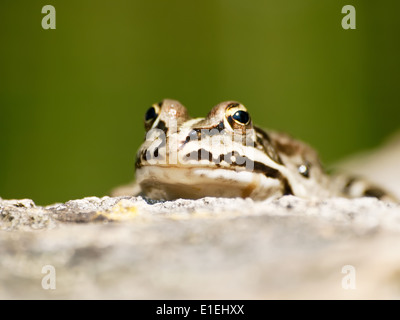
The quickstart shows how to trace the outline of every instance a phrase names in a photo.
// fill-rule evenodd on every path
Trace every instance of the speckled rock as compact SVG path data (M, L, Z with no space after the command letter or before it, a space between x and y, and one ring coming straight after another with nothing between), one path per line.
M22 298L27 299L106 299L223 299L310 298L400 298L400 252L397 248L400 238L400 205L369 198L350 200L341 198L313 201L287 196L280 199L255 202L249 199L232 199L210 198L161 202L154 202L138 197L92 197L44 207L37 206L30 200L0 200L0 288L0 299ZM349 264L355 271L355 289L346 289L341 286L345 275L341 270ZM43 287L42 280L47 276L45 266L53 266L55 273L55 289Z
M155 201L138 197L90 197L42 207L36 206L32 200L0 200L0 299L270 299L400 299L400 204L384 202L372 198L352 199L335 198L318 201L306 200L291 196L286 196L279 199L256 202L249 199L206 198L197 200ZM400 159L400 136L391 140L380 151L342 163L340 167L365 176L386 186L396 195L400 195L399 163Z

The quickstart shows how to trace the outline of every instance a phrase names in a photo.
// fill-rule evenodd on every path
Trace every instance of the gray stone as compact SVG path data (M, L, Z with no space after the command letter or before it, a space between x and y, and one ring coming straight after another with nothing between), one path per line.
M35 205L32 200L0 200L0 299L263 299L361 299L400 298L400 205L371 198L349 199L337 198L315 201L286 196L279 199L256 202L249 199L204 198L199 200L153 201L139 197L91 197L43 207ZM46 282L53 273L45 266L52 266L55 271L55 289L48 288ZM348 284L355 284L355 289L349 288ZM395 183L391 180L390 185L396 189Z
M140 197L99 198L93 197L40 208L28 200L1 200L0 205L0 226L4 231L0 233L0 299L94 298L169 299L223 299L306 298L398 298L400 294L400 270L398 264L400 253L396 246L400 238L400 205L369 198L350 200L341 198L313 201L287 196L280 199L255 202L249 199L230 199L208 198L196 200L179 200L150 204ZM356 273L356 290L342 289L342 268L346 265L354 266ZM56 289L43 289L41 282L46 275L41 269L47 265L54 266L56 273Z

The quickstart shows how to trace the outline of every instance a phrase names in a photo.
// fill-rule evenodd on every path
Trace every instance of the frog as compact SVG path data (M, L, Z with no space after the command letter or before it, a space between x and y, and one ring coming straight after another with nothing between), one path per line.
M193 118L189 115L187 108L177 100L165 99L149 107L144 116L145 139L136 153L135 168L135 182L113 189L112 196L142 196L155 200L196 199L207 197L242 198L250 198L254 200L274 199L288 195L309 199L323 199L335 197L355 198L364 197L374 197L381 200L397 201L392 195L382 188L360 177L339 173L335 174L329 173L325 169L316 150L308 144L285 133L269 129L264 129L255 124L248 110L242 103L235 101L225 101L215 105L205 117Z

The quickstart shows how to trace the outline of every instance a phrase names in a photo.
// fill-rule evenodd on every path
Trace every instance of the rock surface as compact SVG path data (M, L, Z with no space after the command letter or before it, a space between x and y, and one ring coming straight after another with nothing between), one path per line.
M255 202L249 199L230 199L208 198L197 200L180 200L164 202L151 202L140 197L97 198L93 197L45 207L36 206L31 200L0 200L0 293L0 299L252 299L282 298L287 299L305 299L400 298L400 205L369 198L350 200L340 198L317 201L304 200L289 195L280 199ZM353 266L356 289L344 289L342 283L350 274L341 273L346 265ZM42 283L49 274L45 266L54 266L56 289L44 289Z
M388 203L371 198L353 199L338 198L315 201L286 196L279 199L257 202L247 199L206 198L198 200L183 200L156 202L138 197L92 197L44 207L36 206L32 200L0 200L0 299L281 299L400 299L400 204ZM400 195L400 143L393 140L379 152L343 164L342 168L370 177L374 181L380 176L382 184L388 186L394 194Z

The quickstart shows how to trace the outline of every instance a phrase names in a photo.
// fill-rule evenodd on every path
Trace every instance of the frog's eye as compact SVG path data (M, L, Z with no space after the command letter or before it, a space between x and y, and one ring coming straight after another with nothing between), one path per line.
M150 107L147 111L145 115L145 121L147 122L153 120L157 117L157 115L156 111L154 107Z
M251 121L250 116L245 107L242 105L238 103L230 103L227 108L225 114L226 118L232 129L236 129L243 128L249 125Z
M146 111L144 119L146 129L148 130L152 126L154 122L157 118L161 110L159 104L154 104Z
M244 125L248 124L250 118L248 112L241 110L237 110L232 116L232 117L236 122Z

